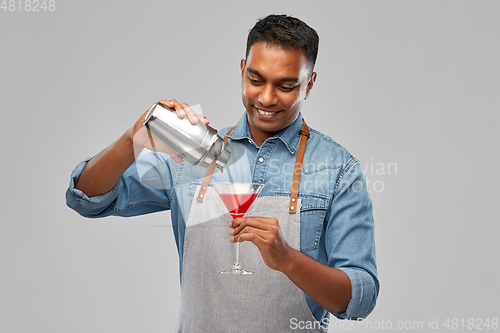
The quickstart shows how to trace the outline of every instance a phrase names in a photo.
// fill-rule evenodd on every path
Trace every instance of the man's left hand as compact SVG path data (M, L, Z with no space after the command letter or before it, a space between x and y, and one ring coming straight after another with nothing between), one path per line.
M232 235L231 242L235 243L238 242L250 241L257 246L265 263L269 268L280 271L284 271L290 260L294 249L287 245L280 228L277 218L257 217L243 217L232 220L229 226L231 227L230 234Z

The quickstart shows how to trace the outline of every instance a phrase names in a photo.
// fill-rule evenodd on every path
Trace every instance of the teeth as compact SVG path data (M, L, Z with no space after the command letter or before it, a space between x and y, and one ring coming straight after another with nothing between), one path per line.
M265 111L260 109L256 109L258 110L260 114L269 116L274 114L278 112L276 111L277 112L273 112Z

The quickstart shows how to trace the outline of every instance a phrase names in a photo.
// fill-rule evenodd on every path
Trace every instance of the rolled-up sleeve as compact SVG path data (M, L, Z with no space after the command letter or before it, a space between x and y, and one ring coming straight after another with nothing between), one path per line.
M374 235L374 223L372 211L372 205L362 168L359 162L353 157L340 173L333 199L329 211L329 217L326 236L326 246L328 257L328 265L341 270L349 277L351 284L351 298L346 311L339 313L333 313L338 319L362 319L367 317L374 309L379 290L379 282L377 276Z
M103 217L111 215L122 216L134 216L170 209L170 194L173 188L170 173L170 169L164 158L158 158L160 154L150 153L141 156L124 172L119 181L109 192L99 195L90 197L79 189L75 188L75 184L79 177L85 166L91 158L88 158L78 164L72 173L69 186L66 192L66 202L68 206L83 216L92 218Z

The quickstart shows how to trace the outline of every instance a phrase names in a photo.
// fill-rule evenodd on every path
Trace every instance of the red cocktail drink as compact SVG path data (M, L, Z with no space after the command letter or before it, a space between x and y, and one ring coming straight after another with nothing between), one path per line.
M224 204L233 218L242 217L247 211L255 199L258 195L258 193L247 194L227 193L221 193L219 195Z
M212 183L215 189L222 201L233 218L233 219L243 217L257 197L263 188L265 184L245 183L224 183ZM239 264L239 242L236 242L236 258L232 268L224 271L218 271L222 274L253 274L254 272L243 269Z

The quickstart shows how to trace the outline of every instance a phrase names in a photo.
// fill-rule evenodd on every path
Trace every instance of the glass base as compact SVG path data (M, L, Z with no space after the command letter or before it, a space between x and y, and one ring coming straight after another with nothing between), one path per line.
M246 274L254 274L254 271L249 271L242 268L241 267L241 266L236 264L230 269L217 272L220 274L241 274L239 275Z

